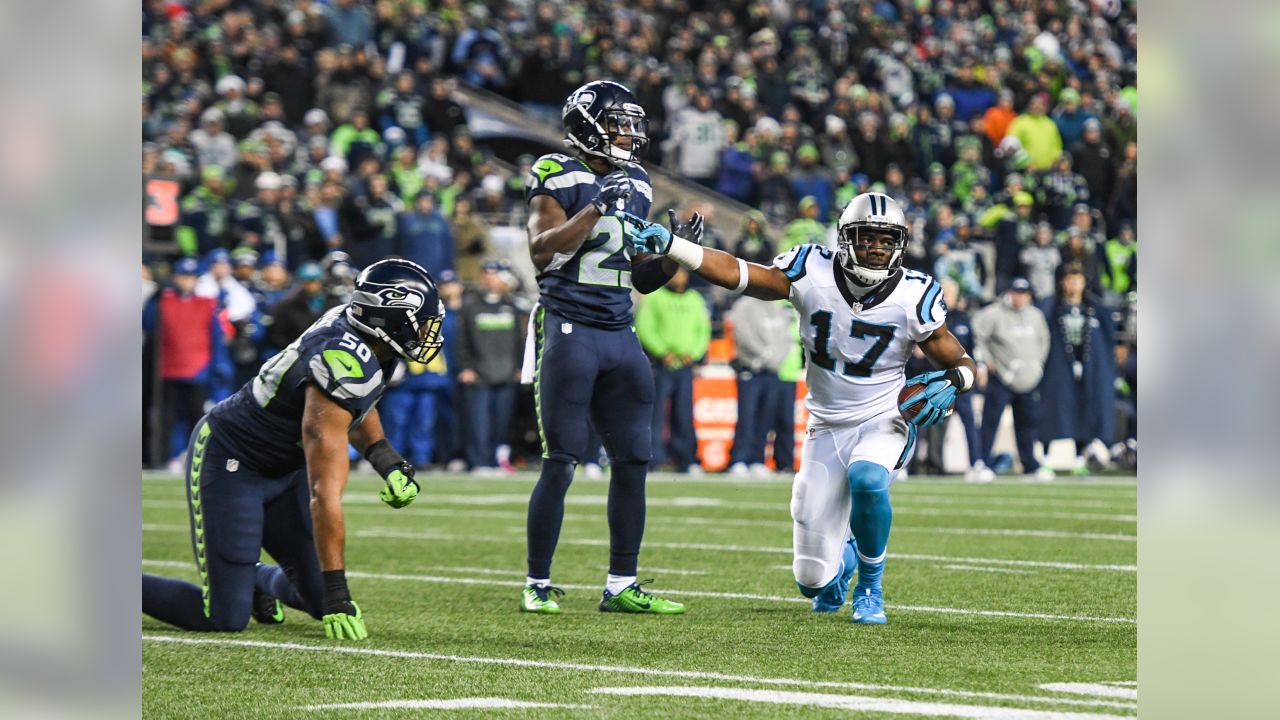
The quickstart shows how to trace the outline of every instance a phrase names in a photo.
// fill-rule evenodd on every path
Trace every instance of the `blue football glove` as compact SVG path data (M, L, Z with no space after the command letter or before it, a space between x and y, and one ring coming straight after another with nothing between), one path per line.
M947 371L933 371L918 375L908 380L906 385L925 385L925 391L915 395L900 405L900 410L905 410L919 403L926 403L914 420L912 424L922 428L943 422L954 405L958 390L947 376Z
M625 201L633 191L634 186L628 175L622 171L617 171L605 177L599 188L596 196L591 202L601 215L611 215L620 210L620 201Z
M624 233L627 241L631 246L635 254L665 254L670 248L673 234L659 223L652 223L625 211L617 211L614 215L624 222Z
M695 211L687 222L677 222L674 210L667 210L671 231L657 223L651 223L629 213L621 211L615 213L628 227L626 235L636 254L666 254L670 249L674 236L678 236L690 242L700 245L704 232L704 217Z

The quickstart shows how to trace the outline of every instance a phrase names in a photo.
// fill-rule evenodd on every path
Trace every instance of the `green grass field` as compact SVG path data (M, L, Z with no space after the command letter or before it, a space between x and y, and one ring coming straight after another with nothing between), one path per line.
M895 515L885 582L889 626L854 626L848 606L837 615L814 615L794 587L790 570L789 482L783 479L736 482L724 477L652 476L641 578L657 578L651 589L688 605L683 617L625 616L596 612L608 555L604 505L608 482L578 479L570 492L553 581L567 590L561 616L530 616L517 611L525 558L525 509L533 474L496 479L432 475L414 505L396 512L378 502L376 478L356 478L347 491L347 563L352 593L364 610L371 638L360 643L326 641L320 624L294 609L280 626L251 625L244 634L188 634L143 617L143 708L145 717L269 718L540 717L859 717L1096 718L1136 714L1136 486L1131 479L1067 480L1045 485L1003 482L982 486L914 477L892 489ZM183 485L171 475L143 478L143 571L194 580ZM366 704L310 710L304 706Z

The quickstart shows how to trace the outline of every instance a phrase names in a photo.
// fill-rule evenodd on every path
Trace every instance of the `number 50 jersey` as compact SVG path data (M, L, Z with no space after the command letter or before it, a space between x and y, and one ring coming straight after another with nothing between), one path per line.
M264 364L255 378L230 397L214 407L209 416L220 436L238 456L237 461L250 469L268 476L278 476L305 466L301 427L307 386L314 385L352 416L351 428L358 426L381 398L396 361L380 362L360 335L347 323L344 305L330 310L293 342Z
M602 216L576 254L560 265L555 262L539 275L540 303L558 316L600 329L618 329L628 327L634 318L631 297L631 248L626 242L621 221L611 216ZM594 199L605 176L598 175L579 160L563 154L549 154L541 157L532 167L526 182L526 201L537 195L549 195L557 201L571 219ZM647 172L637 164L627 164L622 170L631 178L634 188L622 209L642 219L648 216L652 202L652 190Z
M898 394L905 383L904 368L914 346L945 324L946 312L938 282L928 275L903 269L891 276L882 287L859 302L847 288L832 250L819 245L801 245L775 258L774 263L791 281L790 300L800 314L800 329L807 363L806 378L808 393L804 402L814 421L826 425L857 424L896 407Z

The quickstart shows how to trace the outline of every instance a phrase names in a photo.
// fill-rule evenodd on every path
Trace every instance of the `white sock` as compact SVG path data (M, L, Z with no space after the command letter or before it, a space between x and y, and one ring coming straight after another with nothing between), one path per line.
M530 577L526 577L526 586L536 586L541 585L546 586L550 586L550 578L542 579L537 579Z
M609 574L607 576L606 589L611 595L615 595L619 593L627 587L635 583L637 576L620 576Z

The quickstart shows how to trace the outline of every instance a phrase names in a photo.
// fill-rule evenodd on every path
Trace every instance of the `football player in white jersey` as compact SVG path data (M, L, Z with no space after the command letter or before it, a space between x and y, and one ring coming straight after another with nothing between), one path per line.
M946 326L946 309L938 283L930 276L900 267L910 231L903 213L894 200L882 193L863 193L852 200L839 218L837 251L818 245L801 245L774 259L772 266L749 263L724 252L703 247L638 218L627 216L628 234L638 252L661 253L720 286L764 300L789 299L800 314L801 334L807 357L807 408L811 414L792 496L794 575L801 593L810 598L815 612L835 612L843 606L855 568L858 574L852 619L855 623L882 624L886 622L881 582L892 515L888 492L893 472L907 460L917 429L945 420L957 395L973 388L976 366ZM915 343L939 369L906 380L903 369ZM899 408L898 397L905 383L925 388ZM904 419L902 409L920 410L911 423Z

